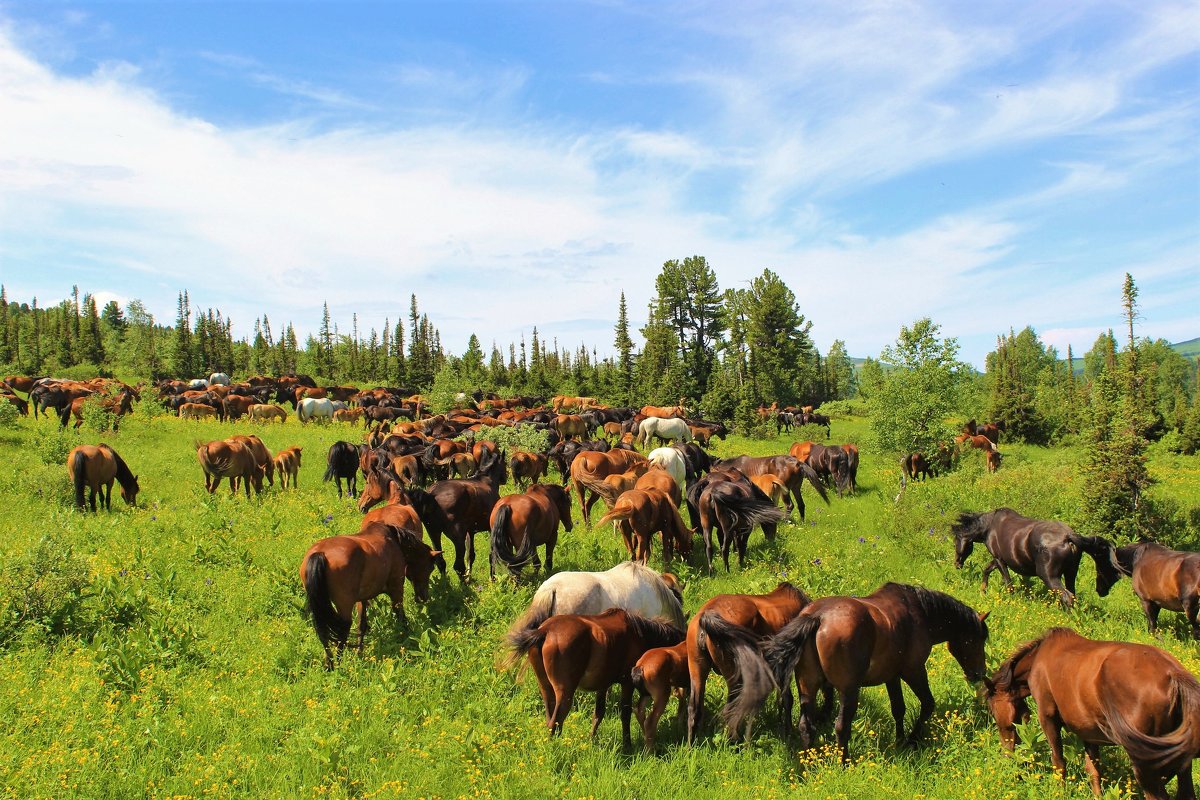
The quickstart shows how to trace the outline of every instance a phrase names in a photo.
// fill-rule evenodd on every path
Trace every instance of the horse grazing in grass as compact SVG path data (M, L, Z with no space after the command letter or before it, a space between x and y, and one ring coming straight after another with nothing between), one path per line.
M256 463L263 471L269 486L274 487L274 461L272 455L258 436L252 435L233 435L226 440L238 442L246 446L254 456Z
M740 567L744 569L749 537L754 527L761 526L768 540L774 540L777 525L787 517L760 488L756 486L739 470L718 468L694 483L688 489L686 498L693 522L697 524L704 543L708 568L712 570L714 547L712 534L715 526L722 558L728 573L730 548L736 544Z
M642 728L645 753L654 753L658 722L672 695L678 699L678 709L677 720L683 719L686 708L687 689L689 684L687 647L686 640L672 646L656 648L646 651L638 661L631 672L633 686L640 696L634 708L634 712ZM653 705L647 715L645 707L647 702L653 700Z
M346 480L346 491L352 499L357 496L357 477L360 455L365 450L365 446L357 446L345 441L336 441L330 448L327 455L327 468L322 479L326 482L336 480L339 499L343 496L342 481Z
M522 451L514 451L510 459L509 468L515 485L519 488L529 483L536 483L547 475L548 461L546 456L542 454Z
M557 542L560 523L567 532L572 531L571 500L569 492L562 486L551 484L535 484L524 494L508 495L499 499L490 514L490 577L494 580L497 561L501 562L515 576L525 564L532 563L536 571L542 567L535 548L545 545L545 570L548 575L553 569L553 552Z
M84 488L90 489L90 507L94 513L97 509L97 494L100 493L101 503L106 510L111 510L111 491L114 481L119 483L122 498L131 506L135 506L139 486L137 477L133 474L124 460L108 444L90 445L77 446L68 455L67 468L73 482L76 508L84 509Z
M615 684L620 687L620 709L623 748L631 749L631 723L633 690L632 669L647 650L676 644L684 638L684 631L660 621L648 619L615 607L598 615L559 614L543 620L531 620L537 626L509 632L508 642L512 652L507 662L510 667L524 656L537 677L545 709L547 727L552 736L561 733L564 721L570 710L576 691L582 689L597 692L592 731L593 738L604 716L608 690Z
M902 475L905 480L919 481L922 477L931 479L936 476L936 472L922 453L918 452L913 452L902 457L901 462Z
M692 441L693 437L686 420L682 418L660 418L650 416L640 422L637 435L634 440L635 445L642 446L648 445L652 438L657 439L664 443L673 442L687 443Z
M738 470L747 477L769 473L777 475L788 487L801 520L805 519L805 505L801 493L801 488L805 480L810 483L824 502L829 503L828 495L816 471L808 464L789 455L759 457L741 456L716 462L714 466Z
M1177 777L1177 798L1195 798L1191 764L1200 753L1200 683L1175 657L1157 648L1139 644L1086 639L1068 628L1053 628L1036 640L1021 646L986 683L988 706L998 726L1003 746L1011 752L1019 740L1015 726L1030 717L1025 698L1032 697L1037 704L1038 718L1051 752L1051 759L1058 776L1066 777L1061 734L1062 727L1077 734L1084 744L1086 769L1094 795L1101 796L1099 747L1106 744L1120 745L1129 754L1137 781L1148 800L1167 800L1166 783Z
M534 627L539 623L529 624L535 618L544 619L554 614L598 614L610 608L621 608L644 617L666 619L681 629L687 624L682 605L682 583L671 573L660 573L635 561L625 561L604 572L560 572L547 579L539 587L526 611L514 626L513 630Z
M250 487L253 483L256 495L261 494L265 466L259 463L249 447L239 442L226 440L203 443L199 442L195 443L198 460L204 472L206 488L210 494L215 492L223 478L228 478L232 494L237 494L237 481L243 480L246 497L250 497Z
M301 466L302 454L302 446L292 446L277 453L274 459L274 466L280 477L281 488L298 488L298 471Z
M998 568L1008 588L1012 586L1009 569L1025 576L1036 576L1042 579L1051 590L1058 593L1062 607L1069 608L1074 604L1076 578L1080 561L1084 552L1091 556L1096 566L1096 590L1101 597L1106 596L1121 575L1113 559L1113 547L1109 541L1101 537L1087 537L1076 534L1070 527L1058 521L1033 519L1022 516L1010 508L1001 508L991 512L981 513L962 512L951 529L955 539L955 566L961 569L976 543L983 543L993 558L983 571L983 591L987 590L989 573Z
M611 510L598 521L598 525L615 522L631 558L643 564L647 563L651 553L654 534L661 533L663 540L664 569L668 568L676 546L684 557L691 554L692 546L691 533L684 524L675 505L667 494L657 489L632 489L621 495Z
M196 403L184 403L179 406L178 413L179 418L187 420L210 418L218 416L217 411L209 405Z
M795 675L800 697L800 732L802 748L809 747L815 728L814 699L817 691L830 685L839 693L840 707L835 729L843 763L849 763L849 740L862 686L886 685L896 729L896 742L904 741L904 701L901 681L911 688L920 702L920 711L906 740L913 744L936 707L929 685L926 664L934 645L945 642L969 681L981 681L985 675L986 613L980 614L948 594L914 586L889 583L867 597L824 597L809 603L763 647L762 654L784 696L784 720L790 728L790 676ZM771 690L771 683L751 682L732 705L727 719L733 729L759 709Z
M578 495L585 524L590 524L590 512L598 497L603 495L602 483L607 476L627 472L633 465L647 461L645 457L636 452L624 450L614 450L607 452L585 451L579 452L571 463L569 471L575 490Z
M296 402L297 417L302 424L314 419L320 422L332 422L333 414L335 409L332 401L327 398L320 398L306 397Z
M689 744L694 743L703 720L706 678L713 669L726 678L729 688L729 703L733 703L749 683L763 682L773 686L771 674L758 654L759 638L776 633L812 601L806 594L789 583L783 582L772 592L760 595L742 594L717 595L705 603L692 618L688 626L686 639L689 679L687 738Z
M663 447L650 451L647 455L647 459L651 464L664 470L672 477L681 491L686 484L687 464L684 455L677 449L673 447Z
M1132 579L1133 589L1142 604L1150 632L1156 634L1159 609L1184 613L1191 628L1193 638L1200 639L1200 624L1197 619L1200 608L1200 553L1175 551L1153 542L1145 542L1115 548L1114 557L1118 570Z
M104 410L114 415L113 430L118 430L120 418L125 415L133 413L132 403L134 395L132 390L124 389L111 397L97 396L99 404ZM63 427L65 427L68 417L73 416L75 420L73 428L78 429L82 424L85 405L93 395L74 398L69 406L64 407L60 420Z
M430 577L437 553L409 531L385 523L371 522L355 535L324 538L311 546L302 560L300 573L307 600L306 605L325 655L324 665L327 670L334 668L331 644L340 652L347 645L354 607L358 606L359 622L357 650L361 654L368 627L366 605L374 597L386 593L399 620L404 621L403 598L404 580L411 582L417 602L428 602Z

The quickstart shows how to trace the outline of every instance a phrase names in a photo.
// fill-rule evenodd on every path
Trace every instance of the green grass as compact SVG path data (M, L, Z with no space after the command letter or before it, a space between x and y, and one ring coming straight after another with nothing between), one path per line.
M535 682L496 670L503 633L530 597L537 582L487 584L485 555L476 565L484 580L463 588L454 577L434 580L432 603L422 608L408 600L409 628L398 629L380 600L364 658L348 655L331 675L321 669L321 650L304 615L298 571L301 555L316 538L358 529L359 512L320 479L329 443L359 436L358 428L301 428L295 421L258 431L272 451L298 443L305 448L299 491L270 490L260 499L205 494L192 443L252 428L133 415L109 440L140 477L144 494L134 510L115 498L112 514L73 511L62 449L49 421L0 432L0 483L5 614L13 610L14 565L30 560L43 538L85 560L91 577L84 598L50 630L6 623L11 635L0 651L6 690L0 694L0 782L6 797L729 797L1089 797L1079 747L1070 740L1068 782L1056 782L1043 743L1014 758L1003 755L989 718L944 646L936 649L929 663L938 709L922 748L897 750L884 689L865 690L851 745L857 762L845 770L826 746L803 753L779 739L773 702L748 745L731 746L717 734L686 748L670 713L664 717L658 756L622 753L614 698L596 741L589 740L590 696L568 717L562 739L547 739ZM989 476L975 458L950 477L911 485L897 503L898 466L871 453L865 420L835 420L832 440L864 443L859 495L823 505L808 491L808 522L785 525L775 546L754 533L747 570L707 575L700 546L681 573L689 613L717 592L765 592L785 577L814 595L868 593L887 580L916 583L950 592L981 610L992 609L989 661L996 665L1018 644L1054 625L1071 625L1087 635L1159 644L1200 672L1200 656L1177 615L1164 612L1164 639L1151 639L1127 580L1098 599L1090 559L1083 564L1077 610L1064 613L1040 584L980 594L981 552L956 571L947 527L957 511L1011 505L1026 514L1078 521L1078 451L1007 446L1004 470ZM558 569L605 570L625 556L612 530L589 530L580 522L555 553ZM1155 455L1156 491L1188 507L1200 506L1199 460ZM1104 759L1113 796L1129 794L1131 774L1124 754L1108 747ZM756 442L732 437L718 446L721 455L783 453L791 440ZM706 704L711 718L725 695L720 678L711 680Z

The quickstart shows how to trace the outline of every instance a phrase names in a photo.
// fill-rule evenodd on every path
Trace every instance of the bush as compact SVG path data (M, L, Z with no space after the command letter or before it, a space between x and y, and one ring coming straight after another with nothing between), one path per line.
M54 376L65 380L86 381L98 377L113 378L112 370L90 363L82 363L70 367L53 370Z
M84 627L81 608L90 580L90 569L87 561L74 555L70 546L54 537L44 537L27 557L13 559L0 577L0 645L4 645L23 633L57 636L78 632Z
M498 426L482 429L475 433L475 441L485 440L495 442L500 448L510 452L515 449L524 450L530 452L544 452L549 448L547 432L528 425L516 427L504 427Z
M80 442L78 437L73 430L61 428L57 425L44 424L35 426L30 441L30 446L38 455L45 464L54 465L54 464L65 465L68 454Z
M155 394L143 394L141 401L137 405L137 412L143 415L147 418L155 418L165 416L175 416L174 412L170 411Z
M817 411L831 417L869 417L869 409L866 402L861 400L835 400L822 403Z
M105 433L116 429L117 415L103 403L107 399L100 395L94 395L85 399L82 412L83 424L90 430L100 433Z
M0 401L0 429L12 429L18 426L20 415L16 407L10 403L6 402Z

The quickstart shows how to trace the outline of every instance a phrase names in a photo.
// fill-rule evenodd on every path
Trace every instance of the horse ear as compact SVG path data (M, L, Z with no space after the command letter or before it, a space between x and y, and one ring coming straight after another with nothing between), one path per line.
M986 621L991 612L990 610L977 615L981 623Z

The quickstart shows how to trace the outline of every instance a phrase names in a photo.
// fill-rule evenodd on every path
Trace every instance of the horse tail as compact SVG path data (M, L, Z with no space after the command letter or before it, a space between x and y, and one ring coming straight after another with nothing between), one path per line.
M787 686L790 675L795 672L806 645L820 627L820 618L812 616L798 616L782 628L763 648L764 657L771 668L774 679L782 686Z
M593 473L581 471L579 475L573 476L574 480L585 488L593 492L601 497L609 508L613 508L620 494L615 488L603 480L596 477Z
M1105 719L1101 724L1102 731L1111 741L1125 748L1134 764L1148 765L1162 776L1180 775L1195 757L1200 744L1200 685L1189 675L1174 674L1170 678L1170 691L1173 696L1173 704L1182 718L1179 725L1174 731L1161 736L1152 736L1134 728L1114 705L1110 695L1103 695Z
M530 619L527 627L509 631L506 637L511 652L506 657L501 664L501 669L510 669L520 661L532 648L540 646L545 642L547 632L540 628L545 619Z
M87 480L86 474L87 470L86 460L82 453L76 452L71 454L74 460L73 467L73 476L75 505L79 508L83 508L85 503L84 492Z
M334 479L337 475L337 461L335 458L331 457L327 459L327 468L324 474L323 479L324 482L328 482Z
M634 512L634 506L630 503L623 503L618 500L616 504L610 511L598 520L597 525L601 525L618 520L627 520Z
M786 519L786 513L767 498L750 495L738 496L723 496L718 494L713 496L713 502L735 518L735 527L748 533L757 525L779 523Z
M736 667L725 676L729 687L729 699L721 712L731 738L735 737L745 721L758 711L772 692L778 685L759 647L758 637L748 628L731 623L711 610L701 615L698 621L698 644L702 649L710 645Z
M799 468L802 475L814 488L827 505L830 501L824 486L815 470L807 462L799 461Z
M515 631L532 629L536 628L549 617L554 615L555 610L557 590L552 589L548 594L540 592L536 593L525 613L511 626L510 633Z
M323 647L328 647L331 641L344 646L349 637L350 623L337 615L330 597L328 582L329 563L324 553L318 552L309 556L305 563L305 573L306 607L312 618L313 627Z
M633 688L642 695L649 694L648 690L645 684L643 668L639 665L635 665L631 672L631 681Z
M534 547L531 543L533 538L526 534L518 551L513 551L511 540L507 534L506 529L511 517L511 506L506 504L500 506L496 511L489 533L489 542L492 555L506 565L511 571L515 571L529 562L532 558Z

